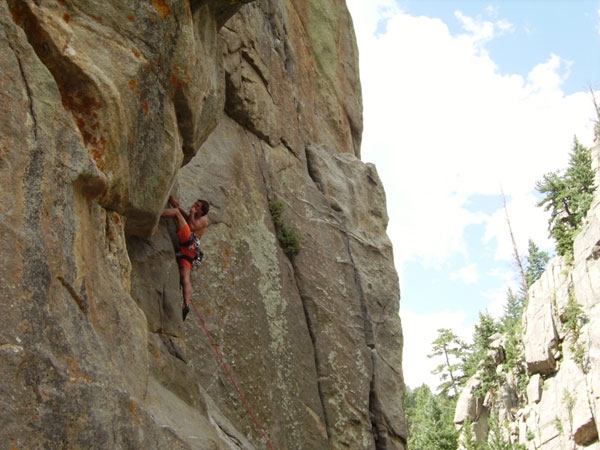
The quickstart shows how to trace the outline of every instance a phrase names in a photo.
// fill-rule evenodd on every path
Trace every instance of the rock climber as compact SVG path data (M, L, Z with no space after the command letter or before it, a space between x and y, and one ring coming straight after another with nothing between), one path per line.
M177 228L177 234L179 245L179 252L177 256L180 276L180 281L183 292L183 298L182 315L184 321L189 312L192 298L192 290L190 277L192 269L200 266L203 255L199 245L199 241L208 226L208 220L207 215L210 206L208 202L204 200L197 200L192 206L188 214L186 213L174 197L170 196L168 201L171 208L166 208L160 217L172 219L175 223Z

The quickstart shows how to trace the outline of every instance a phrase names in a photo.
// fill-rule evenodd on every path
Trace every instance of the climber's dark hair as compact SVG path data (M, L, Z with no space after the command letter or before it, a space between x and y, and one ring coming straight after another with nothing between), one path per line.
M209 201L199 199L198 202L200 202L202 206L201 208L201 212L202 212L201 216L205 216L209 212L210 206L208 202Z

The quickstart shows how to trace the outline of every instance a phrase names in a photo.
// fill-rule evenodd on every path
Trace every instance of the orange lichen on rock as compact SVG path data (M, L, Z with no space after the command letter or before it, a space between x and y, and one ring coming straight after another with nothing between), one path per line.
M61 93L63 106L68 110L80 116L90 117L96 119L98 118L97 111L102 108L102 103L94 97L78 90L70 91L63 90Z
M152 0L152 4L154 8L158 14L162 19L167 19L172 13L172 12L166 0Z
M182 71L177 65L173 66L173 71L169 81L173 86L177 90L182 88L186 86L190 83L191 79L189 73L185 70Z
M84 142L91 154L100 170L103 170L104 162L104 154L107 141L104 135L106 129L100 130L100 120L98 113L103 106L101 102L93 96L78 90L68 91L61 89L62 99L62 103L66 110L70 111L74 117Z
M71 375L75 378L71 381L80 380L82 380L88 383L91 381L89 377L81 373L78 368L78 362L74 359L70 357L67 357L66 360L69 366Z

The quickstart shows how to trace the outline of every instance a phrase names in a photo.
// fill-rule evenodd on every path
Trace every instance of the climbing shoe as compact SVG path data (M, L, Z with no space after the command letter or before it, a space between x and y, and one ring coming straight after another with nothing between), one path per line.
M190 309L189 305L184 305L184 308L183 306L182 311L183 320L184 322L186 318L190 310Z

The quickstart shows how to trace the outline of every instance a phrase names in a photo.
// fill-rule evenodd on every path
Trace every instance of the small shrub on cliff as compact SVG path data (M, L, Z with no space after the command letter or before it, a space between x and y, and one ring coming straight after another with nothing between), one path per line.
M269 209L277 232L277 236L284 253L289 256L298 254L301 249L301 241L299 233L297 229L286 224L283 220L282 214L283 212L284 206L282 202L278 200L269 203Z
M581 305L577 302L572 288L568 290L569 300L567 305L560 317L569 336L571 341L569 349L573 354L574 361L585 371L585 350L582 344L577 342L580 336L582 326L586 322L587 317Z
M573 342L577 341L579 338L582 326L586 319L586 316L581 305L577 302L572 288L570 288L568 292L569 299L568 303L561 316L561 320L571 337Z
M488 436L482 450L526 450L526 447L522 444L511 442L509 426L508 422L502 424L497 414L498 413L492 413L489 418L488 422L489 426Z
M567 410L571 427L572 429L573 423L573 410L575 406L576 402L576 398L574 396L569 390L565 388L563 391L562 404Z
M564 429L560 417L556 416L555 415L554 422L554 426L557 432L562 436L564 431Z

